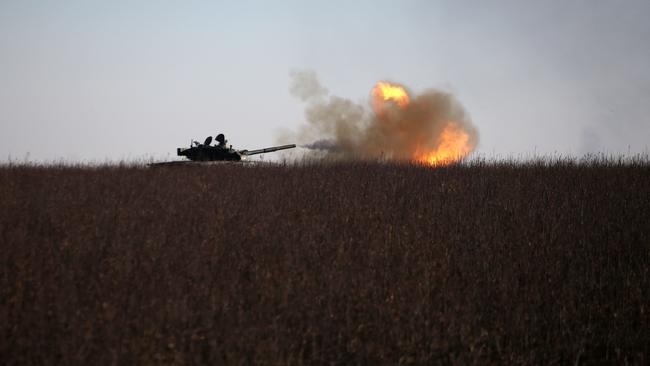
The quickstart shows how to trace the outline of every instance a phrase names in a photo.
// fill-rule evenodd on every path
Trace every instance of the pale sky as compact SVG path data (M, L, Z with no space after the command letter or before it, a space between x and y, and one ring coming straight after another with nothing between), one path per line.
M482 138L477 150L489 156L495 154L558 153L579 155L588 152L624 153L648 152L650 132L650 0L480 1L375 1L64 1L0 0L0 161L93 161L148 158L175 159L175 148L188 145L191 138L200 139L223 132L235 147L254 149L274 145L280 129L295 129L304 123L304 105L289 94L290 70L314 70L330 93L364 103L377 80L401 82L415 92L435 88L453 92L469 113Z

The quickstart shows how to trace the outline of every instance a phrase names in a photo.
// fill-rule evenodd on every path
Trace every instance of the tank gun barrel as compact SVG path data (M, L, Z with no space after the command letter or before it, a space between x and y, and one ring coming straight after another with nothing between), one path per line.
M287 144L289 145L284 145L265 148L261 149L253 150L245 150L240 152L244 155L252 155L265 153L272 152L280 150L295 148L297 146L294 144Z

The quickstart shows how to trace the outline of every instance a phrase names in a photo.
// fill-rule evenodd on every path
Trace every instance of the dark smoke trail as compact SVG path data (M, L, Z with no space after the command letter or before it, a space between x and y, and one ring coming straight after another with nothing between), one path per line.
M341 150L341 147L334 140L328 139L322 139L309 144L305 144L300 146L312 150L322 150L330 152L336 152Z

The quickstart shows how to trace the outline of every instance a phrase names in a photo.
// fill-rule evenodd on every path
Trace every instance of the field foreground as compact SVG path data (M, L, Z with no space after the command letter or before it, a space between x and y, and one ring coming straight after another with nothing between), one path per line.
M236 165L156 168L120 167L0 167L0 358L3 364L469 364L623 363L648 364L650 358L650 165L604 163L581 166L562 162L553 164L480 164L433 169L415 166L362 163L240 167Z

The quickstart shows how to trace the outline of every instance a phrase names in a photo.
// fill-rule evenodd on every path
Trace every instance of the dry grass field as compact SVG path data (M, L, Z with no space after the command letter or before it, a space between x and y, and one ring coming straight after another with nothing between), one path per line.
M357 162L347 163L249 166L226 165L149 168L133 166L73 167L5 166L0 168L0 362L5 365L22 364L224 364L313 365L350 364L649 364L650 354L650 163L597 160L581 164L561 160L524 163L483 162L433 169L420 166Z

